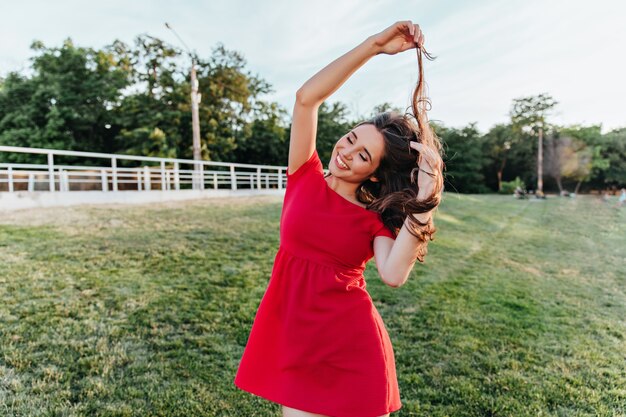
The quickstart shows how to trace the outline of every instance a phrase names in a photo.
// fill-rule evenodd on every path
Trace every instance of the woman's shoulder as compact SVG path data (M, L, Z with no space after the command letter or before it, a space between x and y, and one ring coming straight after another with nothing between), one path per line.
M323 177L323 166L316 148L312 154L307 161L300 166L293 172L290 175L288 167L287 172L286 170L287 180L295 180L299 178L308 174L321 174Z

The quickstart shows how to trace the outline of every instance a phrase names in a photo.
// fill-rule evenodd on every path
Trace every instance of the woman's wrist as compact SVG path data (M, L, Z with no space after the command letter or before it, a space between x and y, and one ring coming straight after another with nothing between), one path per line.
M412 216L414 218L421 223L426 224L430 223L432 220L432 210L424 213L413 213ZM404 223L408 222L408 217L407 216L407 221Z
M373 36L370 36L364 41L363 42L368 48L371 52L372 56L378 55L378 54L382 53L382 50L381 46L377 44L375 37L375 35L371 35Z

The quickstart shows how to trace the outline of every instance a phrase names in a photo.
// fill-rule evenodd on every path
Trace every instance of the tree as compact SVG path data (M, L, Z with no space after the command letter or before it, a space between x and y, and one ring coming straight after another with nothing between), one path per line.
M285 121L287 114L285 110L281 108L275 103L271 103L266 105L264 110L259 112L264 115L259 114L251 124L250 132L248 136L242 140L238 141L237 149L235 150L236 162L273 165L287 165L288 155L288 146L286 122Z
M27 76L11 73L3 80L0 90L0 144L19 146L115 153L126 153L192 159L191 113L189 94L191 89L188 71L181 63L182 52L159 39L148 35L139 35L132 46L117 41L101 50L77 47L68 39L59 48L48 48L40 42L34 42L32 48L37 54L33 60L33 76ZM200 106L203 158L207 160L232 161L237 159L236 148L253 134L263 135L268 141L263 155L255 154L261 160L275 160L283 150L285 114L276 104L264 102L263 96L271 91L271 86L261 78L247 71L243 56L219 44L208 59L198 59L200 88L203 98ZM3 158L15 162L42 162L41 157L25 154L2 154ZM61 157L63 162L72 162L77 158Z
M488 131L483 138L484 143L485 153L491 161L486 166L490 176L495 170L495 175L497 182L497 192L502 190L503 173L506 167L507 160L510 154L511 148L517 144L517 137L514 133L511 124L497 124Z
M246 62L243 56L235 51L227 50L222 44L218 44L209 60L198 60L198 77L202 99L200 106L200 115L201 131L203 135L203 149L206 145L206 157L212 160L231 161L236 158L236 149L239 142L249 137L251 133L251 124L255 117L260 115L267 116L267 109L277 109L277 106L268 106L260 97L272 91L271 85L261 78L245 70Z
M101 50L77 47L68 38L60 48L47 48L42 42L34 42L31 47L38 55L33 58L33 76L29 78L13 73L9 74L0 93L0 143L5 145L102 152L110 151L113 143L113 134L107 127L113 110L119 102L122 89L130 84L128 67L121 63L112 47ZM16 162L35 162L33 156L25 154L10 154L3 157ZM70 162L77 158L64 157L63 161Z
M148 151L152 156L163 157L190 157L182 152L180 148L191 148L191 119L188 95L185 90L185 74L178 61L181 52L157 38L146 35L141 35L135 38L133 48L119 42L119 53L127 57L130 63L132 78L131 92L124 95L120 106L115 111L115 122L112 128L116 133L116 152L141 155Z
M484 178L483 171L487 161L482 149L481 136L476 127L475 122L461 129L449 128L433 123L431 123L436 133L441 139L444 146L444 161L446 165L445 176L446 182L450 184L452 190L465 193L478 193L487 192L488 188L484 184Z
M535 96L531 96L514 99L512 108L510 114L512 125L520 137L527 133L532 137L537 136L538 140L537 161L537 195L543 195L543 137L547 124L546 118L550 110L558 104L550 95L544 93Z
M545 158L546 173L554 179L558 187L560 195L564 190L562 182L564 168L569 158L571 158L575 151L573 149L571 142L571 138L567 137L562 138L554 135L552 135L546 148L546 160Z
M563 164L563 175L577 181L574 192L578 193L580 188L583 183L598 175L609 167L610 160L602 155L601 136L601 126L597 125L585 127L575 125L561 129L560 133L562 137L561 140L566 140L570 151L569 157L564 159Z
M621 128L611 131L599 138L599 144L601 147L601 155L608 160L608 167L598 174L598 182L603 186L608 186L618 188L626 186L626 128Z
M126 96L118 112L119 132L117 139L122 152L136 153L160 144L161 148L160 156L174 156L180 158L191 159L193 154L190 95L191 87L188 68L180 65L183 52L156 38L143 35L135 39L135 46L129 54L133 57L134 79L134 93ZM197 58L197 74L201 99L199 106L202 160L233 161L240 160L244 154L252 155L251 146L238 153L237 148L246 142L254 131L267 137L272 131L277 134L270 142L280 148L281 128L277 121L284 117L277 105L263 101L261 97L271 91L271 86L262 79L246 71L246 62L241 54L226 49L222 44L218 44L208 59ZM275 150L263 147L265 154L254 154L257 160L270 160L277 155L270 156ZM154 129L160 130L159 140L155 142ZM259 117L262 121L254 124Z

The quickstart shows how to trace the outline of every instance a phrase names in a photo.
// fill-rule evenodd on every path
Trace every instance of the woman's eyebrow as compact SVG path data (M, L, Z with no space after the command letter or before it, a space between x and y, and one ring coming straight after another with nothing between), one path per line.
M368 149L364 147L365 152L367 153L370 161L371 163L372 159L370 152L367 150ZM354 131L353 130L349 133L352 133L354 136L357 141L358 139L358 137Z

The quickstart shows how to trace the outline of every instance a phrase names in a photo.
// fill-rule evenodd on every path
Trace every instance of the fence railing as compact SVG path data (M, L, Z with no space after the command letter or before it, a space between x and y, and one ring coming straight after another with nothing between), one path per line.
M0 154L14 153L40 155L41 163L0 163L0 192L31 191L122 191L177 190L192 189L196 190L211 189L283 189L286 182L286 167L280 166L246 164L126 155L5 146L0 146Z

